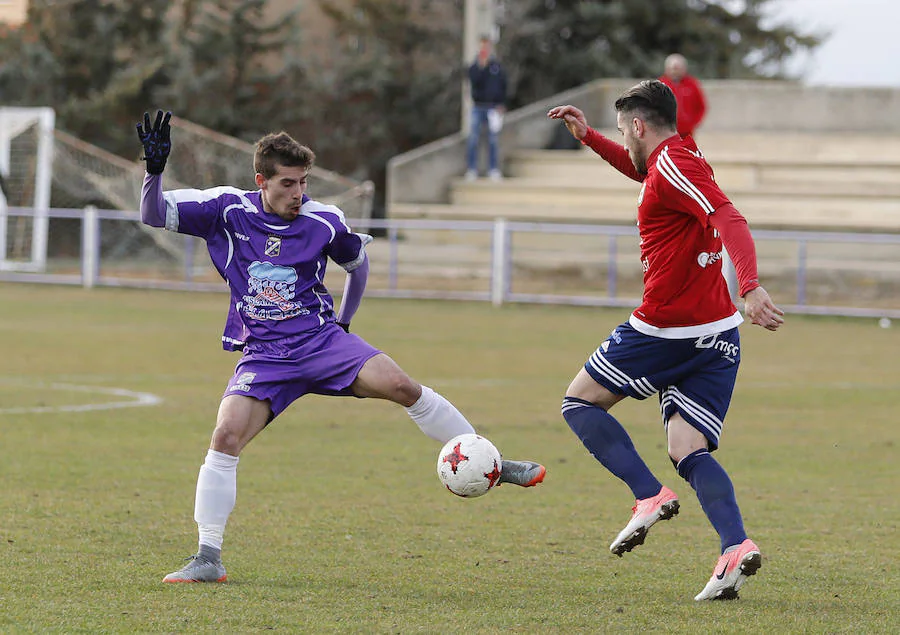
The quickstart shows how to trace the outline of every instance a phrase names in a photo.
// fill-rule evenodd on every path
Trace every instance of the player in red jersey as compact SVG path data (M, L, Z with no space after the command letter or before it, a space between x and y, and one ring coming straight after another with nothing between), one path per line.
M707 108L706 99L699 80L688 73L688 67L687 60L681 55L676 53L668 56L665 61L664 68L664 74L658 78L672 90L678 104L677 121L677 130L682 137L692 135L704 118Z
M730 478L711 454L717 447L740 363L740 340L737 327L744 320L732 302L722 272L723 243L736 267L745 313L751 322L774 332L783 324L783 314L758 281L755 247L745 220L716 185L713 172L690 137L683 139L676 131L677 107L673 91L656 79L633 86L616 101L617 125L624 138L624 147L590 128L582 111L568 104L551 109L547 116L564 121L570 133L627 176L643 184L638 198L638 221L645 289L640 307L596 349L568 387L562 408L564 418L592 455L631 488L636 500L631 519L609 547L618 556L643 543L650 526L678 514L679 502L674 492L660 483L639 456L623 426L607 411L625 397L644 399L658 393L668 444L668 453L679 474L693 487L704 511L720 538L721 553L708 584L694 599L736 599L739 588L761 565L761 551L746 535Z

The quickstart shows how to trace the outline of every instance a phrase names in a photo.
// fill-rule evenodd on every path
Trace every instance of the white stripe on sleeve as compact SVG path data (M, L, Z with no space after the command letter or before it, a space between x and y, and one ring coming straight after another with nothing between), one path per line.
M713 213L715 209L709 201L695 185L680 171L672 160L668 153L668 148L664 148L657 160L657 167L660 173L676 188L697 202L701 209L707 214Z

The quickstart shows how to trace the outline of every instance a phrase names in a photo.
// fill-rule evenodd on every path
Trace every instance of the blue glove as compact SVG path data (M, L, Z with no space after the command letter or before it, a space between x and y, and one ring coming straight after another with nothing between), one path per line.
M142 124L136 124L137 134L143 146L144 152L142 159L146 161L146 171L150 174L157 175L162 173L171 150L170 126L169 121L173 113L167 111L164 116L163 110L158 110L154 124L151 127L150 115L145 111Z

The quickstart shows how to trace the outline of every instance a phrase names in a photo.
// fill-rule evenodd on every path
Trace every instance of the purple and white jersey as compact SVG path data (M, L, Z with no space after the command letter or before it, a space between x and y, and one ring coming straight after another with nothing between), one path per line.
M364 262L369 235L352 233L339 208L304 197L299 216L290 222L264 211L260 191L248 191L226 186L206 190L186 189L165 192L166 214L166 229L203 238L215 267L228 284L231 292L231 303L223 335L223 349L240 351L245 345L280 341L335 320L333 300L323 283L328 256L350 273Z

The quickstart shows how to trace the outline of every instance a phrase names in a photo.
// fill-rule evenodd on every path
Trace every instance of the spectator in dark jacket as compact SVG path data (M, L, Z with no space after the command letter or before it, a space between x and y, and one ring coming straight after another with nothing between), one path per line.
M687 73L687 61L681 54L673 54L666 57L664 75L658 79L664 83L672 90L676 98L677 106L677 132L683 137L692 135L702 121L707 109L706 100L699 81Z
M499 168L499 148L498 137L502 124L502 120L505 109L507 82L505 71L497 60L492 55L492 44L489 38L483 36L476 60L468 70L471 90L472 104L470 131L467 149L467 165L466 180L475 180L478 175L478 157L480 140L483 128L487 128L489 149L489 177L493 180L502 180L502 174Z

